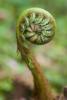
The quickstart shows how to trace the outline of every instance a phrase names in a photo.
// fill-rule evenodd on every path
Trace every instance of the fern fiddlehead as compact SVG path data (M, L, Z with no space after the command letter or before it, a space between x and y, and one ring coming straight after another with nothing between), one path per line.
M16 33L17 41L17 46L22 58L23 58L26 63L28 67L31 71L34 79L35 90L34 91L37 95L37 100L54 100L54 98L49 87L48 81L47 81L45 76L44 76L42 71L41 70L40 66L33 55L32 54L29 47L29 43L27 42L30 42L34 44L39 44L37 45L41 44L41 45L46 43L50 41L50 39L51 41L55 33L56 26L55 21L52 15L48 12L40 8L31 8L26 10L21 14L21 15L17 23L16 31L17 35ZM37 94L36 92L37 90Z

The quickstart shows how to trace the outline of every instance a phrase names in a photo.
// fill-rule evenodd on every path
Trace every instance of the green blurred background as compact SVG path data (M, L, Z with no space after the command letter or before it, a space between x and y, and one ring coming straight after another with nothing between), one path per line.
M21 12L26 9L32 7L39 7L49 11L54 17L56 19L56 23L57 27L55 36L53 40L49 43L45 45L40 47L41 46L32 46L32 51L33 51L36 58L42 67L47 78L51 84L54 91L58 93L59 92L61 91L63 87L67 85L67 0L0 0L0 100L5 100L5 96L4 92L8 92L13 91L13 89L12 78L8 78L11 77L13 77L11 76L17 74L22 74L23 77L27 79L30 78L30 80L26 80L30 82L27 84L31 84L32 79L31 78L31 73L29 76L29 71L24 63L25 62L21 62L21 58L19 54L17 53L16 36L16 22Z

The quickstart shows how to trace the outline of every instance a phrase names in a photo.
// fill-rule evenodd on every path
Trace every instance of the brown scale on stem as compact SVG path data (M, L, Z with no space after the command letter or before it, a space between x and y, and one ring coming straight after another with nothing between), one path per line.
M23 13L20 17L18 22L17 25L16 29L17 31L16 38L17 36L17 46L22 58L23 58L25 62L30 70L33 76L34 82L34 93L33 91L34 100L54 100L54 97L51 90L48 82L46 78L43 74L43 72L39 64L36 60L31 51L29 48L29 43L30 45L29 41L30 42L34 44L38 44L39 45L47 43L51 40L52 40L53 37L55 33L55 21L51 14L48 12L40 8L32 8L28 9L24 12Z

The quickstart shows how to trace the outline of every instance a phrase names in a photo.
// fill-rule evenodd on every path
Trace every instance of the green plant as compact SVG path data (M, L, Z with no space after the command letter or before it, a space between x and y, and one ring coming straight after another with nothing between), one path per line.
M17 34L16 33L17 41L17 47L21 55L21 56L24 60L28 67L31 71L34 79L34 87L35 85L34 91L35 99L40 100L54 100L54 97L51 91L50 87L46 78L43 74L42 70L41 70L40 66L33 55L32 54L31 50L30 49L30 45L31 43L38 44L43 44L47 43L51 40L52 40L53 37L55 33L55 28L56 30L55 25L56 27L55 21L54 19L50 13L40 8L32 8L25 10L21 15L18 21L16 29L17 31L16 30Z

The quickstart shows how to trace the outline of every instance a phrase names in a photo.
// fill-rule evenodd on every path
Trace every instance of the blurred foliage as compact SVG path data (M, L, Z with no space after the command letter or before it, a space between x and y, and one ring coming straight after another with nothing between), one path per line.
M40 7L45 9L52 13L56 20L57 26L56 34L51 44L50 42L48 45L41 49L41 51L45 51L40 53L42 54L43 53L45 59L47 58L51 61L50 63L52 63L48 65L50 65L48 68L46 64L42 65L43 66L44 70L46 69L46 75L50 82L51 82L52 86L55 90L56 92L61 91L62 87L67 84L67 0L0 0L0 69L2 69L6 71L6 69L8 73L11 73L7 70L9 69L17 68L17 71L22 73L24 70L24 61L21 65L21 62L20 55L17 56L16 35L16 29L15 31L16 23L17 19L19 15L24 9L32 7ZM11 91L13 87L12 84L12 80L10 79L6 79L5 77L5 79L0 81L0 100L5 100L4 95L4 91ZM38 51L39 48L36 46L35 50ZM47 60L48 64L50 62ZM41 59L40 57L39 59ZM46 67L45 69L44 67ZM1 73L1 70L0 71Z

